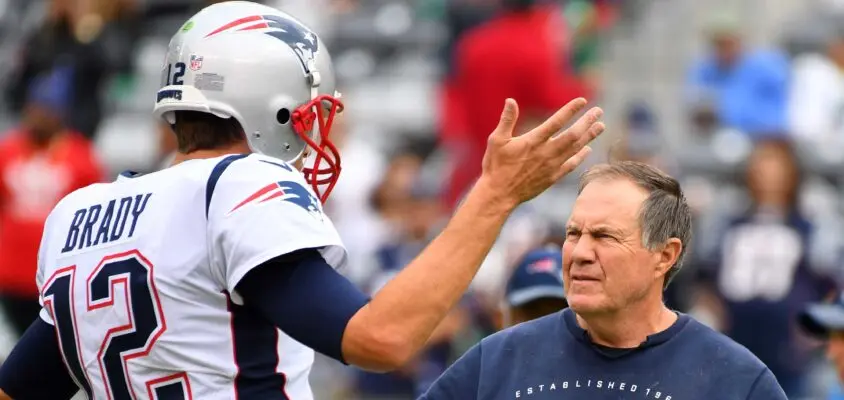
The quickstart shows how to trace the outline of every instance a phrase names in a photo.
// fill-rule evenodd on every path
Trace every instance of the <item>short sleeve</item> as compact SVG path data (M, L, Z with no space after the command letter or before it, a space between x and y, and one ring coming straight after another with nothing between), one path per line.
M478 398L482 353L481 347L483 342L475 345L446 370L431 386L426 393L419 398L419 400L470 400Z
M319 249L323 257L335 269L341 268L346 262L346 253L335 227L323 211L321 203L304 180L301 173L282 161L254 154L248 157L233 162L222 173L216 168L211 177L217 174L217 182L207 187L209 243L212 265L236 303L240 302L235 288L241 279L253 268L273 258L299 250L312 248Z
M42 308L39 315L44 321L53 326L54 322L51 315L44 306L44 297L43 297L45 278L48 272L47 270L46 259L48 236L51 231L49 224L50 224L49 215L45 222L45 227L39 246L37 257L36 285L39 295L39 302Z

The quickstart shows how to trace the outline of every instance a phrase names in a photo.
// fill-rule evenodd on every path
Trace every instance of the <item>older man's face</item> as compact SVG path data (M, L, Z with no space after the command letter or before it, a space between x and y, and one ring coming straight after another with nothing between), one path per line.
M567 225L566 240L563 251L563 273L565 289L570 307L580 315L613 312L644 298L654 284L662 284L655 272L655 266L659 261L659 255L651 252L643 246L638 218L640 208L648 193L626 179L612 179L604 178L589 183L577 198Z

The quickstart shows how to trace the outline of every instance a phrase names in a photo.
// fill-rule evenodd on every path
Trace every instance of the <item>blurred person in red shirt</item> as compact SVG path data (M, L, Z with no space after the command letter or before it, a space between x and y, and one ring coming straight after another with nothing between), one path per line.
M138 36L137 0L50 0L30 3L42 3L46 12L43 20L23 37L9 72L11 76L6 82L5 93L7 104L13 113L22 113L28 99L29 91L36 79L58 68L66 70L73 89L69 94L74 111L66 116L65 125L92 139L97 131L104 113L104 98L100 95L114 73L131 74L135 58L133 51ZM127 82L124 75L118 82Z
M480 168L488 134L494 127L489 121L495 121L506 98L511 97L518 101L523 115L520 121L540 121L563 104L577 97L588 95L586 85L577 78L571 69L566 41L567 29L564 17L558 6L551 4L545 5L541 0L502 0L503 11L491 20L469 31L456 45L452 75L445 84L443 130L443 139L456 161L445 199L448 205L454 205L480 173ZM521 131L530 124L524 122Z
M40 309L35 281L38 250L46 217L59 200L76 189L99 181L102 175L92 143L77 132L67 129L65 123L70 107L71 80L63 70L54 70L51 74L35 81L30 90L20 126L3 135L0 141L0 304L5 315L20 336L37 316Z

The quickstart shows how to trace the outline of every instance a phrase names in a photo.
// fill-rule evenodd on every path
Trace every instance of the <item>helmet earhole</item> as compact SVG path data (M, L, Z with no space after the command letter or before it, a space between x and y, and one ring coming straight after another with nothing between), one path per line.
M277 121L280 124L286 124L290 121L291 117L291 114L289 110L285 108L283 108L278 111L276 115Z

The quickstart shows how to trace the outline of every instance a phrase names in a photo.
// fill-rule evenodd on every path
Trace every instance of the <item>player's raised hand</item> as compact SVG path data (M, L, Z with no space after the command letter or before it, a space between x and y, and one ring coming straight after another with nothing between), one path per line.
M534 198L579 166L591 151L588 144L605 130L605 125L599 121L604 112L599 108L592 108L567 128L563 130L588 103L585 99L577 98L564 106L538 127L520 136L514 137L513 133L518 117L518 104L512 99L507 99L498 127L489 137L488 144L483 161L483 171L479 182L489 187L494 194L514 206Z

